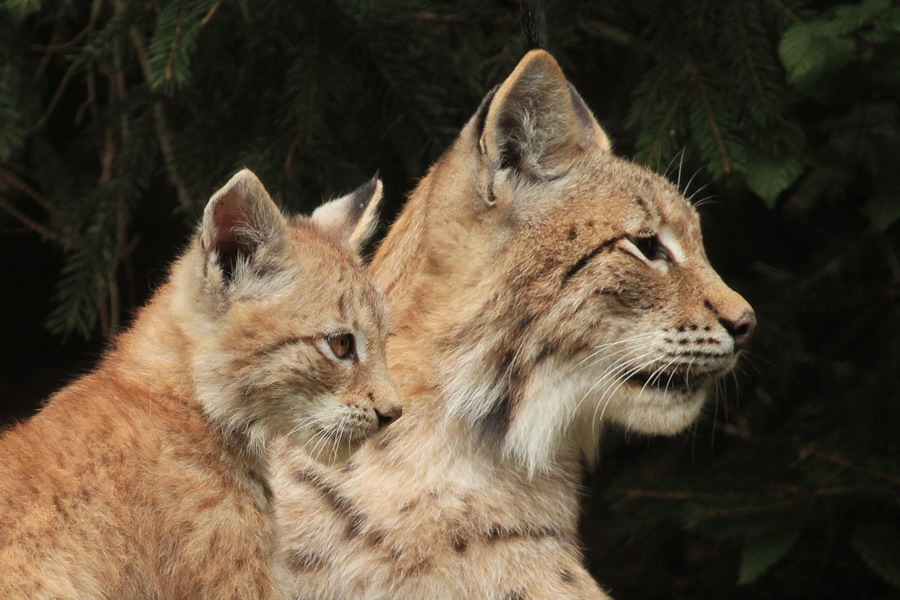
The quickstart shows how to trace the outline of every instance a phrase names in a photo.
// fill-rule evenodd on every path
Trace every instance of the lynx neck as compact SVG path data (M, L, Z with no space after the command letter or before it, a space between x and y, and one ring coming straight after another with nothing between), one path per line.
M139 387L154 395L173 397L188 403L197 402L190 365L191 343L188 337L178 324L173 301L172 285L166 285L159 290L151 302L140 310L132 327L116 340L114 348L104 360L104 364L116 369Z

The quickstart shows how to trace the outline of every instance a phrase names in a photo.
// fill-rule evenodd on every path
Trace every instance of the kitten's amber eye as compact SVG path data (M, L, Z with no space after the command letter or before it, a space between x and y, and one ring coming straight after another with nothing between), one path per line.
M331 349L337 358L342 359L347 359L355 357L355 340L353 335L349 333L341 333L328 336L327 340Z

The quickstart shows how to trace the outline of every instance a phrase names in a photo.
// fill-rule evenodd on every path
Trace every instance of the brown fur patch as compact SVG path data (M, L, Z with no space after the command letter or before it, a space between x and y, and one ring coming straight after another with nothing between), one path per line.
M314 552L308 552L303 549L297 548L287 553L287 564L290 569L298 573L305 573L322 568L326 564L323 558Z

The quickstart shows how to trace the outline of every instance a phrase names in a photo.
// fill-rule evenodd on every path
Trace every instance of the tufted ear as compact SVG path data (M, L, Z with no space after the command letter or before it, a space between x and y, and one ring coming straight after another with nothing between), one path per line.
M287 222L257 177L247 168L236 174L219 190L211 197L204 211L200 233L201 244L206 260L204 272L209 279L212 270L222 286L226 286L233 278L241 263L251 264L270 256L289 241Z
M563 170L580 152L593 147L609 152L611 147L609 139L575 89L566 79L555 59L544 50L533 50L524 57L513 72L499 87L488 105L480 140L480 148L494 170L512 169L525 175L541 179L551 177Z
M346 245L358 252L374 233L377 223L377 210L382 198L383 186L377 174L372 179L349 194L326 203L316 209L311 216L311 222L324 231L338 243Z

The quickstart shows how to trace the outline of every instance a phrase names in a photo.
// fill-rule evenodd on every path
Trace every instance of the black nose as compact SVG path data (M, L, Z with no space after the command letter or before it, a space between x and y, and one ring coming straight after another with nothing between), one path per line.
M379 423L379 427L384 427L400 418L402 414L402 409L398 407L389 410L383 413L376 409L375 412Z
M756 326L756 319L754 311L746 311L737 320L720 319L720 323L730 334L733 338L736 347L741 347L746 345L751 338Z

